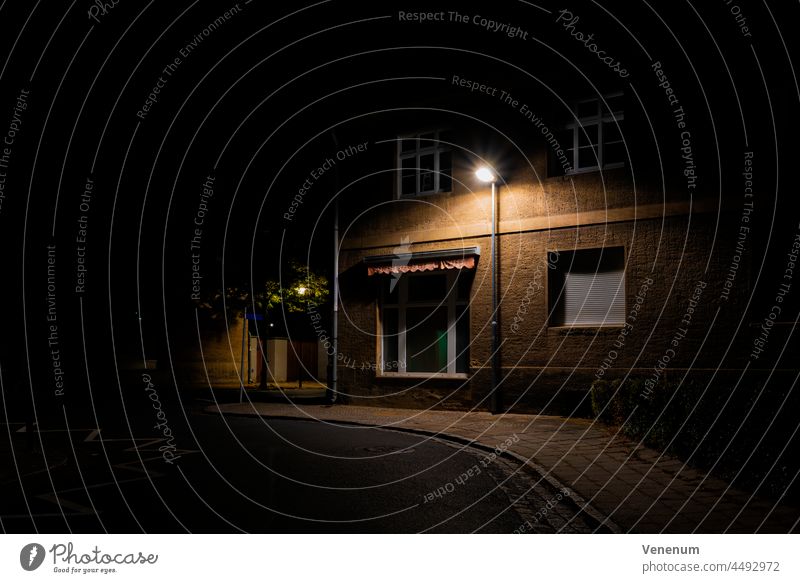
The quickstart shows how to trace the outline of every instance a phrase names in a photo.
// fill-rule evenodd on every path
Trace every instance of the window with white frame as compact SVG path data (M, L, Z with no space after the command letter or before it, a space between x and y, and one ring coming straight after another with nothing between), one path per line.
M379 327L381 354L381 373L386 374L405 374L416 373L439 374L468 373L469 318L469 290L471 275L462 270L449 270L430 273L405 273L397 279L393 276L384 278L381 284L382 288Z
M602 248L554 252L548 258L554 268L548 275L550 326L616 326L624 324L626 315L625 310L625 278L624 247L606 247Z
M623 141L624 96L621 92L603 97L581 100L572 104L572 119L564 126L558 137L560 145L571 167L570 173L621 167L625 166L626 156L625 145ZM554 163L554 156L550 156L551 160L550 174L563 174L566 169Z
M442 192L449 192L452 188L452 153L445 132L436 131L411 136L401 137L398 144L398 192L400 196L412 196Z

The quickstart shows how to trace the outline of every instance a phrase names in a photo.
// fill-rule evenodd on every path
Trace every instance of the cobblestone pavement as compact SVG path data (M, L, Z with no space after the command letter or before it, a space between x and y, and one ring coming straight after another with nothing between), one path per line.
M306 405L287 403L248 402L210 406L205 411L212 413L308 419L329 423L351 423L415 431L428 435L457 440L490 450L511 441L504 454L525 462L542 480L532 480L532 487L541 487L536 500L563 489L577 512L553 513L545 520L531 520L541 509L528 507L526 515L524 497L515 509L532 524L533 531L547 531L582 532L589 528L596 531L658 533L721 532L753 533L758 532L784 533L797 531L800 510L731 487L728 483L690 467L677 459L640 445L588 420L552 416L421 410L333 405Z
M520 522L514 533L530 534L535 533L552 534L556 533L589 534L599 527L602 532L609 532L608 527L600 527L597 521L583 512L580 506L570 499L567 488L557 488L517 461L499 457L487 467L495 480L511 501L511 507L520 518Z

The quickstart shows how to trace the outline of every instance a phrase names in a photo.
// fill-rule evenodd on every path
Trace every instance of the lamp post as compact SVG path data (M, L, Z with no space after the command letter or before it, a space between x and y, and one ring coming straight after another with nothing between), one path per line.
M242 340L242 347L240 368L239 372L240 382L239 403L243 403L244 385L244 367L245 359L246 341L247 333L249 332L248 327L248 319L247 306L245 306L243 319Z
M491 265L491 285L492 305L491 326L492 330L491 361L491 380L490 409L492 413L500 413L502 409L502 401L498 382L499 372L499 340L498 317L497 284L496 234L497 210L497 183L498 177L488 167L481 167L476 172L476 177L482 182L491 184L491 243L490 247Z
M300 354L298 372L298 389L302 389L303 378L304 364L303 360L304 352L304 342L305 341L301 340L300 349ZM301 285L297 289L297 293L305 298L307 288ZM307 300L305 304L305 308L306 316L308 311L307 306Z

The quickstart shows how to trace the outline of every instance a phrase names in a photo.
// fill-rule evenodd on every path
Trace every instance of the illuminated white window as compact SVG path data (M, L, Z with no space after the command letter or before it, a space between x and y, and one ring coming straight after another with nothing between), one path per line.
M380 319L381 372L385 374L425 373L455 374L468 372L469 316L469 288L471 275L458 269L424 274L405 273L397 279L388 276L382 283Z
M626 160L626 152L623 140L624 110L623 112L624 98L622 93L605 96L603 100L596 98L577 101L572 105L572 120L564 126L558 137L559 141L572 168L572 172L578 172L623 167ZM551 174L563 173L563 169L557 168L551 155Z
M448 141L443 133L438 131L399 138L398 147L398 192L400 196L413 196L443 192L449 192L452 188L452 154L450 146L440 140Z

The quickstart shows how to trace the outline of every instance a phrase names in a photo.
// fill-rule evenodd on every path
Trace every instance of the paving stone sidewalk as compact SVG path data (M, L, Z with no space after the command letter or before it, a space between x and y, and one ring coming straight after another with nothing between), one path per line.
M551 416L401 409L336 405L332 406L279 403L249 402L207 407L207 412L277 418L293 418L335 423L357 424L415 431L436 436L477 443L493 449L515 435L519 438L507 449L517 460L524 461L554 486L563 486L572 492L572 499L607 529L617 532L664 533L753 533L757 532L784 533L797 532L800 510L735 489L725 482L687 466L678 459L639 445L589 420Z

